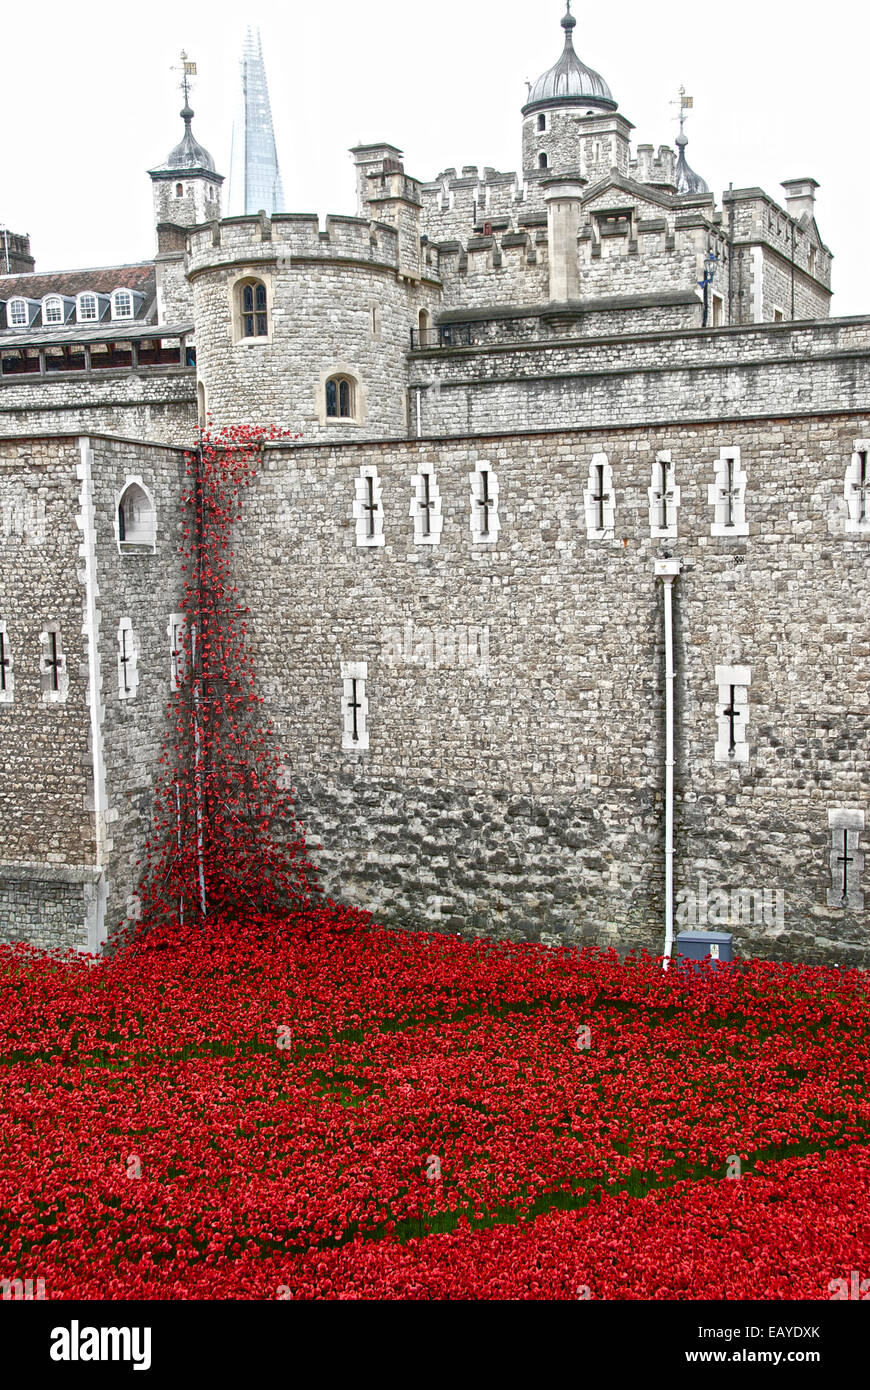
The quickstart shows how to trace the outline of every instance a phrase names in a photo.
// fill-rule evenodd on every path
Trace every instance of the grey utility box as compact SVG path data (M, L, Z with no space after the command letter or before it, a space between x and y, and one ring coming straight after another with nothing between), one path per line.
M730 933L697 930L680 932L676 937L677 957L696 967L708 957L716 965L733 961L733 938Z

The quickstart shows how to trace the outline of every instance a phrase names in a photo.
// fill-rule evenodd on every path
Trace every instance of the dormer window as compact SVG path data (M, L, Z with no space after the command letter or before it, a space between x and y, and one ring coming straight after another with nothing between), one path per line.
M98 304L97 295L90 293L83 293L78 296L77 307L77 317L79 322L98 321Z
M58 296L50 296L43 299L42 310L43 325L58 324L64 323L64 309L63 300Z
M26 299L20 298L14 298L9 301L8 308L8 320L11 327L28 326L28 311Z
M112 295L112 319L129 319L134 317L133 298L129 290L123 289L116 289Z

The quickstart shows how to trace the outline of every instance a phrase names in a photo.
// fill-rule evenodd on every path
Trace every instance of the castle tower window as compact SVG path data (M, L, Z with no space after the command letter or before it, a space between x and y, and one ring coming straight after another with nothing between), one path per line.
M356 543L358 547L383 547L385 543L382 497L382 487L375 465L362 465L359 476L355 480L355 500L353 506L353 516L356 522Z
M0 620L0 703L12 703L14 695L14 685L13 662L9 642L7 625L4 620Z
M117 510L119 549L123 552L154 552L156 545L156 512L152 498L141 479L129 480L118 499Z
M612 540L614 535L615 515L615 493L613 485L612 470L606 454L601 453L594 455L590 463L587 484L584 494L584 503L587 538L591 540Z
M859 534L870 534L870 440L858 440L846 471L844 486L844 495L847 507L846 533Z
M120 288L114 291L112 295L112 319L132 319L134 315L133 297L127 289Z
M657 453L652 469L651 485L648 491L650 533L653 538L674 539L678 534L678 510L681 498L680 488L676 486L674 468L670 450Z
M135 698L139 682L138 669L139 645L132 628L131 620L125 617L120 620L118 631L118 654L117 661L118 683L118 694L120 699L127 700Z
M369 737L367 725L369 704L366 695L367 673L367 663L363 662L341 663L341 672L343 684L342 703L342 749L350 751L366 751L369 747Z
M837 808L829 811L828 820L831 837L830 864L831 886L827 894L827 906L835 908L862 911L864 906L864 896L860 886L860 879L864 864L864 854L859 843L865 820L863 810Z
M440 542L443 525L441 497L432 462L422 462L418 473L410 479L414 490L411 502L410 513L414 521L414 544L436 545Z
M64 311L63 300L58 296L50 296L43 299L42 316L44 325L54 324L61 325L64 321Z
M545 113L540 113L537 118L537 130L542 133L547 131L547 119Z
M176 198L184 198L184 188L182 183L177 183L176 185L175 194Z
M741 465L740 447L721 448L716 471L716 481L708 486L708 504L714 508L714 519L711 525L711 535L715 537L745 536L750 533L745 514L745 500L747 476Z
M267 291L264 283L255 279L242 282L239 288L240 304L240 319L241 337L247 339L267 336L269 332Z
M431 316L428 310L420 309L418 316L418 330L417 347L430 347Z
M68 688L68 676L66 658L62 648L59 625L50 623L40 635L41 650L40 665L40 682L43 703L60 703L66 700Z
M325 385L327 418L355 419L355 384L349 378L336 376L328 379Z
M716 707L718 735L714 751L715 761L725 763L747 763L749 758L749 750L746 738L748 719L748 692L751 681L751 668L742 666L716 666L715 677L718 689L718 701Z
M538 154L538 165L539 169L546 169L548 166L548 156L544 151Z
M167 633L170 643L170 685L171 691L176 692L180 689L184 681L186 669L186 618L184 614L173 613L170 617Z
M497 476L488 462L482 460L477 462L477 470L468 477L471 485L470 512L470 522L473 544L496 544L500 528L499 507L499 488Z

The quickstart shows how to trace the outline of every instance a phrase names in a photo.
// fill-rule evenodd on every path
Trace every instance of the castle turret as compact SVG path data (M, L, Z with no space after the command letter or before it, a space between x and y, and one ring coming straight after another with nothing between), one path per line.
M183 85L185 101L180 114L184 124L184 133L180 142L173 148L164 164L148 171L152 180L157 242L156 258L158 318L161 323L178 322L188 319L192 313L192 301L184 273L184 257L187 228L220 219L223 176L217 173L212 155L195 139L192 130L193 111L189 104L188 69L195 67L182 57L185 70Z
M605 176L614 167L624 174L628 172L631 123L617 113L617 103L603 77L580 60L573 47L573 34L577 21L571 13L568 0L567 11L561 22L565 35L563 52L557 63L529 86L527 102L523 108L523 167L525 176L547 176L542 171L580 170L590 181Z

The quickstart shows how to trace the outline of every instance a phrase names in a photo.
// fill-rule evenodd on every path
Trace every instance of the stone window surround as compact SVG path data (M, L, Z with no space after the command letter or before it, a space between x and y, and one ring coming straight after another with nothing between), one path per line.
M366 696L367 674L368 667L366 662L341 662L342 690L342 751L367 751L369 747L368 719L369 703ZM356 698L360 706L357 712L357 739L353 738L353 710L350 704L354 697L353 681L356 681Z
M175 612L170 615L166 632L169 643L170 689L174 693L180 690L184 682L187 653L186 649L187 627L187 618L185 614ZM173 654L174 650L180 654L177 659Z
M649 503L649 521L651 538L678 539L678 518L681 499L681 490L676 483L676 473L672 457L672 450L657 451L652 469L651 485L648 491ZM661 526L662 506L659 495L661 483L661 463L671 464L669 474L671 487L668 514L674 518L666 528Z
M119 622L117 637L117 659L118 699L126 701L135 699L139 681L138 667L140 652L140 644L129 617L122 617ZM127 655L126 672L126 687L125 689L124 666L122 659L122 650ZM122 631L127 633L126 648L123 647Z
M272 274L264 267L249 265L238 272L228 282L228 289L232 338L233 346L250 348L270 345L273 340L274 287ZM259 282L266 288L267 334L248 337L243 335L242 312L242 292L245 286Z
M729 666L721 665L715 667L715 679L718 690L718 697L716 705L717 729L717 738L714 751L714 762L728 764L749 763L749 746L747 740L747 728L749 721L749 688L751 684L752 672L750 666ZM734 690L734 708L740 711L734 725L735 749L730 750L730 721L724 710L730 706L732 686Z
M827 892L826 901L828 907L862 911L864 906L864 894L859 886L865 860L864 850L858 847L865 824L865 812L861 809L833 808L828 811L828 823L830 838L829 861L831 876L831 886ZM842 867L841 857L843 853L852 856L847 881L847 896L843 899L842 886ZM843 849L844 834L846 838L846 850Z
M356 526L356 545L360 548L381 548L385 546L384 515L381 480L378 474L377 465L363 465L354 479L354 500L352 513ZM376 509L371 515L373 534L369 534L369 514L366 508L368 497L368 489L365 481L372 478L372 501Z
M852 515L852 508L850 504L854 499L854 486L857 480L859 467L859 457L861 453L865 453L867 457L867 477L870 482L870 439L863 438L855 441L853 451L846 472L844 482L844 498L846 502L847 514L845 524L846 534L870 535L870 508L868 508L866 519L862 522Z
M616 497L612 469L607 454L600 452L593 455L589 465L587 484L583 496L587 540L594 541L614 540ZM598 504L594 499L597 491L599 466L603 467L603 479L602 492L605 498L603 508L604 528L598 528Z
M443 527L442 501L437 482L434 463L430 460L421 462L417 473L410 478L413 491L410 507L410 515L414 521L414 541L416 545L436 545L440 543ZM426 533L423 526L424 513L421 508L424 497L423 476L429 477L429 498L434 505L429 509L430 521L430 531Z
M11 704L14 700L14 661L9 639L8 626L5 620L0 619L0 632L3 636L3 655L6 663L4 668L5 676L5 688L0 688L0 704Z
M355 428L365 423L367 416L367 393L359 371L352 365L342 360L321 371L315 391L314 409L319 425L325 428ZM336 377L346 377L352 385L352 413L351 417L326 416L326 383Z
M157 511L151 490L140 475L127 475L120 491L115 494L114 522L116 545L119 553L125 556L151 554L156 553L156 546L158 525L157 520ZM119 510L124 497L131 487L136 487L144 493L151 507L152 525L150 540L133 541L128 539L122 541L120 537Z
M59 621L51 620L39 634L41 653L39 665L42 703L47 704L65 703L68 694L69 678L66 655L62 645L60 625ZM51 650L49 639L52 632L56 639L56 655L58 660L57 677L57 689L53 688L53 672L48 663Z
M492 464L486 459L474 459L474 472L468 475L471 489L470 498L470 526L473 544L497 544L501 524L499 512L500 493L498 477ZM484 531L481 524L484 509L479 505L483 496L483 485L482 478L484 474L488 475L487 492L492 505L487 509L488 517L488 530Z
M715 509L710 531L711 537L725 538L749 536L749 525L745 516L747 475L741 464L741 450L739 446L725 446L720 449L720 456L715 466L715 481L708 486L708 505ZM734 497L733 508L734 525L728 526L724 520L724 503L720 494L727 481L727 464L729 460L734 463L733 476Z

